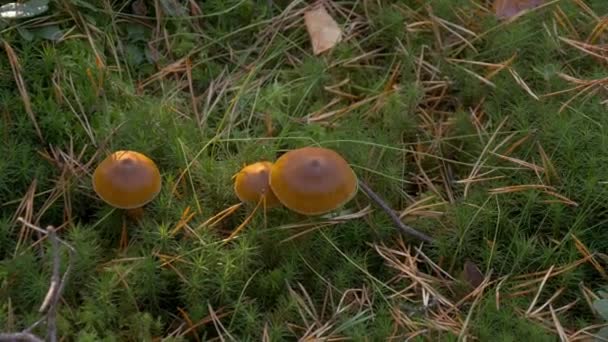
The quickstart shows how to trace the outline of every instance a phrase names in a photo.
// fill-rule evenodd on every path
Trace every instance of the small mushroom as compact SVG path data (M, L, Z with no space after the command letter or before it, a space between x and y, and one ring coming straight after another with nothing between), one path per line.
M234 189L237 196L242 202L253 204L257 204L262 200L266 208L271 208L280 206L281 204L269 186L269 179L272 163L267 161L259 161L245 166L236 174L234 184Z
M276 160L270 172L270 187L284 206L298 213L305 215L320 215L337 209L345 204L353 198L357 192L358 188L357 176L344 158L336 152L327 148L313 147L306 147L289 151Z
M241 231L242 231L251 220L260 206L264 209L264 221L266 226L266 209L281 206L281 202L277 198L269 185L269 181L270 171L273 164L267 161L260 161L245 166L237 173L233 176L234 180L234 191L241 202L228 208L223 210L210 219L211 222L217 222L217 220L222 219L231 214L244 204L254 204L253 209L245 219L223 242L231 241Z
M149 158L143 154L135 151L121 150L113 153L106 158L98 165L93 174L93 189L102 200L114 207L121 209L125 209L129 212L134 212L153 200L159 194L161 187L161 175L155 163Z

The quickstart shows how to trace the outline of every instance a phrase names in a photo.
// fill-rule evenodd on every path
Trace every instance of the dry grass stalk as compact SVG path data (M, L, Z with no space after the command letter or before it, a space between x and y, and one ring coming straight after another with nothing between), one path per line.
M16 223L19 222L19 218L23 217L27 223L33 221L34 211L34 199L36 195L37 180L34 178L28 189L28 190L21 200L18 207L13 216L11 220L12 223ZM22 222L20 231L18 237L17 243L15 248L14 255L17 253L26 240L30 238L33 231L29 227L29 226Z
M177 309L182 316L187 325L189 329L191 329L193 325L194 325L187 312L183 309L179 307ZM192 334L194 335L194 339L198 342L200 342L200 339L197 334Z
M56 73L52 79L53 84L56 89L61 89L58 93L62 99L62 103L66 103L81 125L94 146L98 147L94 131L90 125L87 116L86 111L80 99L72 78L71 75L67 76L57 73ZM71 91L76 106L68 99L63 89L67 89ZM65 82L68 86L63 86L60 82L64 79L65 77Z
M529 169L537 173L544 173L545 169L539 166L529 162L523 161L523 160L507 156L492 152L489 152L493 155L499 158Z
M446 61L457 66L465 72L471 75L483 83L494 88L497 86L489 80L501 71L505 69L510 73L518 85L532 97L537 100L539 100L539 98L529 87L515 69L510 66L514 61L517 55L515 54L505 61L500 63L493 63L474 61L450 58L446 58ZM472 65L483 66L492 70L484 76L478 74L473 71L455 64L457 63L466 63Z
M369 290L365 287L358 289L349 289L343 292L339 300L334 300L334 297L331 285L328 284L325 295L324 304L320 311L317 310L311 297L302 285L298 282L297 290L288 284L288 289L290 294L297 304L297 309L304 327L291 323L287 325L293 333L299 336L298 341L341 341L348 340L339 333L344 329L341 325L341 318L346 311L350 312L353 316L353 320L359 321L371 319L373 313L371 310L372 301L369 296Z
M307 123L320 122L325 121L329 119L334 119L344 115L369 103L376 101L384 95L384 93L380 93L363 99L349 105L343 108L327 112L321 113L313 113L306 116L299 120Z
M23 101L26 112L31 120L37 135L40 141L44 143L44 139L41 131L39 127L37 122L36 117L33 111L30 99L25 82L22 76L21 67L19 60L17 55L11 46L7 41L3 41L5 50L10 63L14 78L19 92Z
M391 297L403 299L418 305L405 310L403 304L393 308L391 312L395 322L401 330L399 336L409 336L430 335L434 331L449 331L459 336L461 340L476 337L468 335L467 330L472 312L491 285L496 293L496 308L500 307L501 290L507 287L509 292L507 297L520 296L531 296L531 301L527 311L515 309L523 318L531 320L547 331L556 334L562 341L572 341L587 340L594 330L601 328L601 325L593 325L576 331L563 325L560 316L565 314L577 304L578 299L558 307L556 303L566 288L559 288L541 303L540 299L550 280L589 261L592 256L587 256L570 264L558 267L554 265L547 270L512 277L508 276L499 277L491 280L491 273L487 274L474 290L457 301L450 300L445 294L454 294L452 288L456 280L434 263L418 248L414 250L400 241L397 248L391 248L381 245L373 245L376 250L389 266L399 271L398 275L389 282L395 289L397 284L403 288ZM465 305L469 312L463 317ZM436 275L431 275L428 270L434 270ZM593 292L589 291L588 296L594 296ZM518 291L524 287L525 291Z
M443 209L447 203L446 201L440 199L437 203L432 200L437 200L437 196L429 196L420 199L414 202L402 210L399 216L402 219L408 216L433 217L440 216L444 214L444 210L433 210L437 208ZM433 202L435 203L427 204L429 202Z
M56 309L72 267L76 251L70 244L61 239L56 236L56 229L49 225L46 230L32 224L21 217L16 220L38 233L46 235L51 242L51 249L52 273L49 288L38 311L43 314L42 318L20 333L0 334L0 340L5 340L12 341L17 338L23 338L29 341L38 341L41 340L30 332L46 320L47 330L47 340L53 342L57 342ZM63 275L60 275L60 266L61 262L59 246L60 243L69 249L69 261Z
M401 302L405 299L413 304L405 307L401 305L393 307L392 315L400 328L409 336L427 334L433 331L450 331L458 336L463 330L463 321L460 311L454 303L445 296L443 292L451 292L450 287L453 280L444 276L446 272L430 261L420 249L413 250L401 241L398 249L391 248L381 245L374 245L375 250L385 261L389 267L393 268L399 272L396 278L391 281L394 285L399 284L403 289L391 297L397 299ZM422 268L438 269L437 275L431 275L424 272Z
M579 240L574 234L570 234L575 243L577 249L585 259L587 259L589 262L598 272L604 279L608 279L608 274L605 268L601 266L595 258L595 253L591 253L584 243Z
M228 337L229 341L237 341L228 331L223 325L220 320L221 318L215 311L211 305L212 304L208 304L208 309L210 314L209 314L211 318L217 333L218 333L219 337L222 342L226 341L226 337L227 339Z
M186 329L182 331L181 326L178 333L176 331L176 336L196 335L196 329L202 326L215 321L223 318L232 314L234 311L225 311L223 307L216 311L210 310L210 314L206 317L195 323L191 325Z
M182 213L180 218L178 222L171 232L171 235L175 236L180 230L190 222L197 213L198 212L194 212L190 213L190 206L188 206Z
M588 44L592 44L596 42L606 30L608 27L608 17L603 17L605 18L597 18L597 24L589 34L588 38L586 39L586 43Z
M571 206L578 206L578 203L572 200L561 194L557 193L555 188L551 186L539 184L525 184L523 185L515 185L496 188L490 189L488 193L495 195L500 194L513 193L532 190L538 190L543 193L555 198L555 200L545 200L544 203L560 203Z
M487 155L490 151L490 147L497 137L501 129L506 122L508 118L505 118L498 126L484 147L470 173L467 179L474 179L480 171L482 166L487 160ZM466 183L465 186L463 195L465 199L466 198L470 189L470 185L473 183Z
M577 98L583 96L583 99L588 98L602 90L605 92L608 88L608 78L603 78L591 80L584 80L562 73L556 73L559 77L575 85L570 88L542 95L541 97L550 97L576 91L576 93L563 103L559 111L561 113L573 101ZM595 45L588 42L583 42L572 39L561 37L559 37L559 40L576 49L604 63L608 62L608 48L600 45ZM598 28L600 32L604 30L603 28ZM594 39L592 35L590 38Z
M322 228L337 225L345 222L362 218L368 215L372 212L371 206L369 205L355 213L349 213L336 216L331 216L329 220L309 222L304 222L277 227L278 230L294 230L299 231L289 237L284 239L279 242L281 244L297 239L305 235Z
M543 168L545 170L544 177L544 183L550 185L555 182L559 182L559 176L555 167L553 163L539 142L538 144L539 155L541 156Z

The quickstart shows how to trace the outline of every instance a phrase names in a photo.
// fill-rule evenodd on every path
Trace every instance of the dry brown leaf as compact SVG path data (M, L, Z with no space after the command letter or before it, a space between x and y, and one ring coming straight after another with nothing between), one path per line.
M539 6L543 4L544 0L495 0L494 5L494 12L498 18L510 18L515 16L521 12Z
M342 40L342 31L335 20L331 17L322 4L304 13L304 18L306 27L309 34L313 49L313 54L318 55L332 48Z
M477 265L471 261L467 260L464 265L464 278L471 286L475 288L479 287L484 280L484 276Z

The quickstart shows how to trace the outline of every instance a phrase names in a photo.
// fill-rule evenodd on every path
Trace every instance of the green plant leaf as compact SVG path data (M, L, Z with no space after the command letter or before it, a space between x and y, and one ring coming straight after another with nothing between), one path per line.
M0 17L4 18L8 18L15 19L33 17L42 14L48 10L48 0L33 0L23 3L10 3L0 6Z
M593 306L599 313L604 319L608 321L608 299L599 299L601 300L596 300L593 304Z

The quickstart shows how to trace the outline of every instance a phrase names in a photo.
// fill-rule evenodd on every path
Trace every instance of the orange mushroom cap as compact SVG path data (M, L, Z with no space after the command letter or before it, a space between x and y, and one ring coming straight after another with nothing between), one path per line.
M287 208L304 215L320 215L334 210L342 206L353 198L358 189L357 177L352 169L343 157L333 150L316 147L306 147L287 152L277 159L271 170L270 177L270 185L276 196Z
M234 185L234 189L237 196L242 202L253 203L258 203L261 198L265 198L267 208L277 207L280 206L280 202L275 195L269 185L269 179L272 162L262 161L244 166L236 175Z
M135 151L121 150L113 153L107 157L98 165L93 174L93 188L99 197L107 203L115 207L122 209L131 209L138 208L143 206L155 198L160 191L161 187L161 175L155 163L149 158L143 154Z

